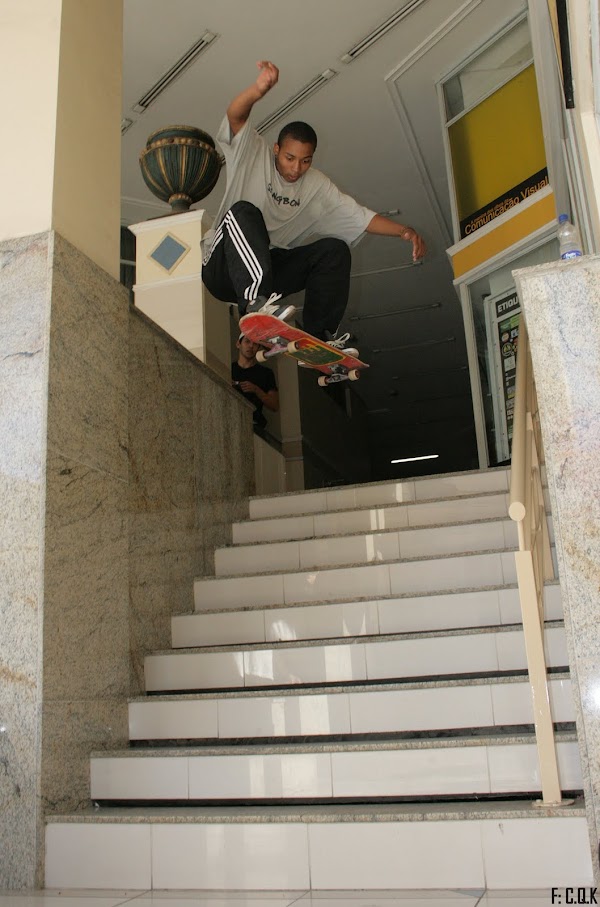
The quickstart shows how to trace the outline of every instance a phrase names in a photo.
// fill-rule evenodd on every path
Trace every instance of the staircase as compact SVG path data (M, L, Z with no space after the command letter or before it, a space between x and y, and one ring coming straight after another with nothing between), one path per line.
M95 752L91 758L91 809L47 819L47 887L226 889L537 888L592 883L592 871L558 584L546 586L546 653L562 789L576 802L559 808L536 808L540 785L514 563L516 528L507 516L508 471L496 470L251 499L249 521L233 525L233 545L215 552L215 576L195 581L193 613L172 617L172 649L146 657L146 695L129 703L130 748L122 752Z

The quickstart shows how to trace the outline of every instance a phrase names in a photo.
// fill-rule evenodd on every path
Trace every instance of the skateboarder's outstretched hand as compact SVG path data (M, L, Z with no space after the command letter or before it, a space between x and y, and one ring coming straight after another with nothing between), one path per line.
M279 70L271 61L258 61L257 64L259 68L260 72L256 80L256 86L262 97L277 83L279 76Z
M411 228L408 228L405 234L404 238L411 242L413 247L412 257L414 262L421 261L425 255L426 251L426 246L422 236ZM410 235L411 232L414 235Z

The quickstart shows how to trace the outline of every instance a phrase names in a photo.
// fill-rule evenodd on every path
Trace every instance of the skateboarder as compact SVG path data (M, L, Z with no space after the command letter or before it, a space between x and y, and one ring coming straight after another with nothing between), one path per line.
M263 406L273 412L277 412L279 408L279 396L274 374L271 369L259 364L255 358L260 345L241 334L236 344L238 351L238 359L232 363L231 369L232 381L237 390L251 402L254 406L253 420L255 428L261 429L266 426L267 421L263 413Z
M219 299L237 303L241 315L259 311L286 320L296 309L282 301L291 294L304 289L303 329L341 349L350 335L335 336L348 301L351 257L349 249L365 232L399 238L412 243L413 261L420 260L425 253L425 242L413 228L399 224L362 206L339 190L323 173L311 167L318 139L312 127L302 122L290 123L282 129L272 150L248 122L252 108L278 81L279 71L272 62L260 60L257 80L232 100L217 135L227 166L227 186L213 229L208 232L203 244L203 280L210 292ZM325 237L307 242L315 236Z

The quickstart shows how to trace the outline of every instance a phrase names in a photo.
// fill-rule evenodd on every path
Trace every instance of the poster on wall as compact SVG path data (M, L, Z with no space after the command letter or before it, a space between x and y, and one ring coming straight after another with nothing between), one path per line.
M520 318L520 303L516 292L500 300L496 300L496 313L501 369L501 379L506 425L506 433L510 447L512 442L514 409L514 402L516 383L516 360Z
M514 410L516 383L516 362L521 306L515 287L486 298L485 307L489 387L493 411L494 460L496 464L508 462L510 458L513 430Z

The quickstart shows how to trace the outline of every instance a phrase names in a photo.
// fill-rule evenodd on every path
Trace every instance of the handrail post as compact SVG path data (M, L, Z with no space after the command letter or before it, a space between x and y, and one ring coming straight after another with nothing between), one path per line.
M521 603L524 635L536 737L537 742L543 805L559 805L562 799L558 773L553 724L550 706L543 641L543 624L539 620L538 599L531 552L520 551L515 554L519 592Z
M541 476L543 457L537 412L537 398L532 372L526 324L522 316L519 332L514 406L509 516L518 523L519 551L515 552L515 557L529 680L531 692L542 794L541 806L557 806L563 802L560 785L544 649L543 585L545 579L553 576L553 571Z

